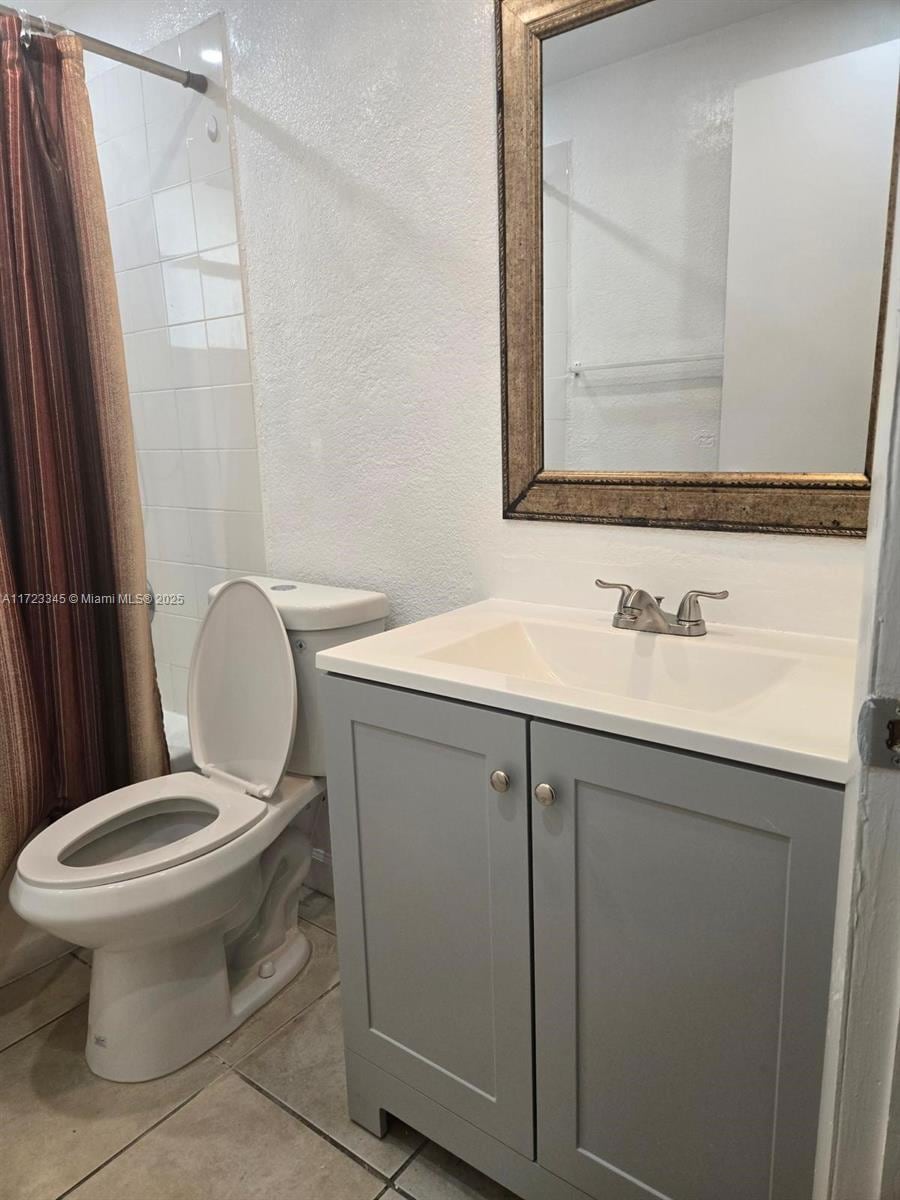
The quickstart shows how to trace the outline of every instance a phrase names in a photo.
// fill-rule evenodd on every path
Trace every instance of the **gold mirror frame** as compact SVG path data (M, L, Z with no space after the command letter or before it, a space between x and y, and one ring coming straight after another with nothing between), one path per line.
M541 40L653 0L495 0L497 40L504 472L504 517L644 526L864 537L867 523L876 404L880 379L897 176L898 138L895 134L865 472L815 474L702 472L568 472L543 468L542 242L542 125Z

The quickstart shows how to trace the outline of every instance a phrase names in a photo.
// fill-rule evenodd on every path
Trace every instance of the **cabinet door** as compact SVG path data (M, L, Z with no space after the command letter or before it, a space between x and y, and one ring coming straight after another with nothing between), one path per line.
M532 729L532 781L552 784L558 798L549 808L533 802L534 910L538 1160L591 1195L608 1200L811 1200L821 1080L842 808L842 789L622 740L534 722Z
M523 1154L533 1155L533 1125L529 895L529 814L527 780L526 722L522 718L331 676L323 680L327 706L328 780L346 1039L350 1048ZM511 784L504 794L490 788L490 775L494 770L506 771Z

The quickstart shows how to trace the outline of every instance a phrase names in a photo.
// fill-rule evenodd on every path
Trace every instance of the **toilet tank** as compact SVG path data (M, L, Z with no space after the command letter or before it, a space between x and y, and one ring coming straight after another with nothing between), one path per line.
M292 649L298 692L298 719L293 746L286 770L292 774L320 776L325 774L325 754L323 724L319 695L319 677L315 665L317 651L383 632L388 608L387 598L383 593L304 583L292 580L260 576L245 576L266 590L281 614ZM210 602L223 584L218 584L208 591Z

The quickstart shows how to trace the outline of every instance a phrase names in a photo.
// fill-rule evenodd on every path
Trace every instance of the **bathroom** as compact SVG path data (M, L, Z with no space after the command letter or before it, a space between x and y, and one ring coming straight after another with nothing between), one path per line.
M16 221L15 181L38 156L37 119L19 100L51 64L55 27L82 35L91 124L81 108L80 170L104 188L94 199L92 272L113 302L100 307L107 366L70 403L114 407L121 425L109 466L128 502L106 507L87 471L66 482L78 504L130 545L129 586L115 587L100 554L92 592L147 593L154 604L73 604L78 628L135 640L137 766L104 785L23 798L12 739L0 732L0 1058L0 1198L14 1200L291 1196L327 1200L607 1200L896 1200L900 1195L900 850L897 700L900 695L900 422L897 407L900 256L892 254L900 4L884 0L46 0L31 16L0 7L0 114L37 140L29 147L0 132L0 197ZM23 220L0 243L2 478L32 463L10 432L29 400L10 380L27 344L14 288L26 244L63 278L65 239L38 239ZM189 879L184 912L194 920L198 873L254 839L255 857L230 876L229 972L202 966L206 935L178 943L177 878ZM123 732L99 649L67 706L71 742ZM111 945L80 907L96 895L111 926L146 899L163 931L159 955ZM227 816L215 732L255 771L220 845L210 841L209 806ZM4 646L18 619L34 639L75 634L0 604L0 687L10 713L18 680ZM81 591L55 562L52 590L35 573L0 592ZM129 849L129 810L171 797ZM24 521L4 490L0 528L18 546ZM221 1014L212 987L228 977L243 1003ZM176 69L170 78L116 57L116 47ZM38 339L82 335L44 313ZM105 802L122 786L145 788L114 815ZM78 66L80 48L62 32L59 53ZM158 855L142 875L128 860Z

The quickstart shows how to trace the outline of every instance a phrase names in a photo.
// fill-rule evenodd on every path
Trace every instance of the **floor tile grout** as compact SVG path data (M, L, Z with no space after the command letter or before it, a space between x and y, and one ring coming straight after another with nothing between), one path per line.
M410 1156L394 1173L391 1177L392 1185L397 1186L400 1175L420 1156L426 1147L430 1144L430 1139L426 1138L422 1143Z
M99 1164L93 1168L76 1182L62 1192L57 1194L55 1200L64 1200L88 1180L97 1174L163 1124L171 1117L195 1100L213 1084L230 1072L226 1071L208 1081L190 1095L175 1105L161 1117Z
M299 919L315 926L324 932L328 933L331 937L336 938L336 929L329 928L328 926L321 924L319 920L304 913L301 907L298 911Z
M51 1017L0 1049L0 1061L3 1054L17 1046L35 1034L45 1029L50 1025L68 1015L83 1005L88 1004L88 997L85 996L75 1002L69 1007L57 1013Z
M312 925L315 925L315 927L333 938L336 938L336 934L335 930L329 928L306 916L302 916L301 919Z
M64 958L72 956L76 957L73 951L64 951L55 957L39 964L29 970L25 971L21 974L7 980L0 986L0 996L6 988L14 985L59 962Z
M267 1034L262 1039L233 1062L224 1059L217 1053L215 1047L208 1052L229 1068L235 1070L251 1056L257 1052L278 1034L282 1033L287 1026L305 1012L340 986L340 978L336 982L311 999L279 1025Z
M251 1087L331 1145L345 1156L353 1161L380 1180L385 1181L390 1187L393 1178L384 1174L323 1129L298 1112L253 1079L243 1074L240 1070L235 1070L236 1074Z
M379 1169L326 1130L282 1100L245 1072L250 1059L286 1030L289 1026L338 989L341 983L339 978L306 1001L233 1062L228 1062L214 1047L205 1052L214 1071L213 1076L149 1124L59 1192L54 1191L55 1200L64 1200L127 1153L215 1085L230 1077L240 1080L265 1100L273 1104L339 1153L342 1158L363 1169L379 1186L376 1200L400 1193L398 1178L416 1159L428 1143L423 1140L391 1174ZM3 1053L80 1009L86 1007L88 997L82 997L28 1031L0 1051L0 1063ZM303 914L297 914L301 920L329 939L329 945L336 942L336 932ZM68 956L89 969L92 964L83 960L78 949L66 952L50 962L60 962ZM8 982L13 984L50 965L49 963Z

